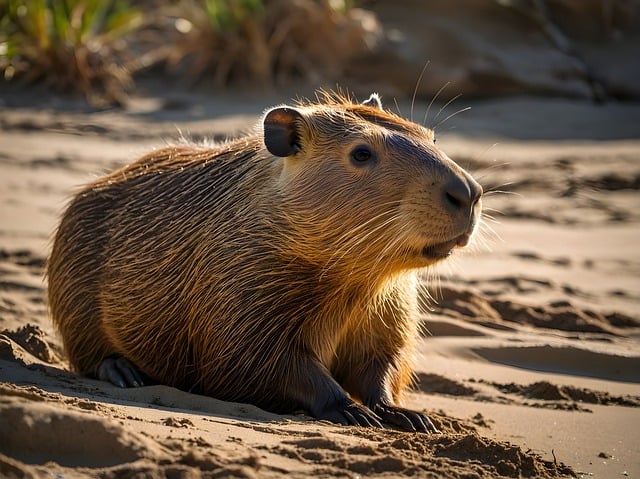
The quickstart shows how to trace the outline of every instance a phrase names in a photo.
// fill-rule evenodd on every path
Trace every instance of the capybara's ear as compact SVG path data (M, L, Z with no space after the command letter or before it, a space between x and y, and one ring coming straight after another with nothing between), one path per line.
M376 93L372 93L368 99L366 101L362 102L362 105L374 107L378 109L383 110L383 108L381 100L378 94Z
M286 157L296 154L300 149L300 133L302 114L295 108L283 106L274 108L266 113L263 123L264 129L264 142L268 151L274 155L280 157Z

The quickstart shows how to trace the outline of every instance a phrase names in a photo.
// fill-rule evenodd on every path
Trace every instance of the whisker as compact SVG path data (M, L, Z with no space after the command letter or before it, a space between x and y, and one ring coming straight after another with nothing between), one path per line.
M479 180L477 181L482 181L491 172L490 170L497 168L503 167L509 165L505 163L506 164L499 164L493 165L489 167L484 168L473 175ZM510 183L506 183L499 185L499 187L506 186L507 186L514 183L512 182L508 182Z
M478 250L482 250L490 252L493 252L492 244L496 241L489 241L488 237L483 234L484 232L479 231L476 239L475 244L478 248ZM500 239L498 235L492 235L496 239Z
M402 116L401 110L398 103L396 98L394 96L393 100L397 111L399 116Z
M522 193L514 191L510 191L494 190L496 191L491 191L489 192L489 196L491 196L495 194L507 195L511 195L519 197L525 197Z
M439 116L449 105L462 96L462 92L453 97L442 106L434 118L434 122Z
M504 242L500 236L495 230L492 226L486 223L481 223L478 232L479 233L479 237L481 237L485 234L489 233L495 238L501 241L502 242Z
M502 190L489 190L484 193L483 196L487 196L502 195L514 195L518 196L522 194L519 193L514 191Z
M492 217L490 218L486 217L488 218L483 218L484 223L485 222L488 222L495 225L501 225L502 223L502 222Z
M422 312L427 312L431 310L431 305L434 301L434 300L429 290L428 283L428 276L425 272L425 274L421 275L418 282L418 293L417 297L419 310ZM430 335L432 335L423 323L422 330Z
M464 108L463 108L449 115L445 118L436 124L432 129L435 131L438 127L438 126L442 124L451 118L457 115L466 111L470 110L472 108L469 106Z
M445 129L440 131L439 133L448 132L453 131L458 129L457 125L454 125L452 124Z
M347 239L352 236L356 232L361 229L368 227L369 224L376 221L382 217L387 214L394 213L390 210L386 210L372 218L358 225L338 238L338 243L340 243L345 239ZM380 207L395 206L400 205L402 201L400 200L394 200L380 204Z
M494 143L488 147L479 154L476 159L480 160L485 155L494 148L500 144L497 142L495 143ZM509 163L504 163L507 164Z
M429 59L423 67L417 80L414 89L412 97L410 113L410 120L413 121L413 117L414 107L416 97L418 89L420 85L424 74L427 68L430 63Z
M385 244L375 258L371 265L368 269L370 271L380 271L385 269L385 266L379 267L382 261L387 255L389 250L396 248L399 243L401 242L401 238L398 237L393 240ZM360 259L362 255L366 253L366 250L362 250L358 256L352 264L350 275L354 273L356 265L360 264ZM372 242L373 247L377 249L378 243L384 241L384 238L380 237L375 238L373 244ZM365 263L369 264L369 260Z
M397 247L402 241L402 235L398 234L391 242L387 243L379 254L374 262L372 270L376 270L377 267L381 262L386 255L391 251L398 248Z
M341 236L338 240L338 244L344 243L344 247L340 247L332 254L324 268L321 276L323 276L335 266L337 265L339 261L352 251L379 231L395 221L399 218L399 214L392 210L388 210L379 214L365 222L357 226ZM383 220L382 223L372 228L365 234L358 237L356 233L365 228L367 228L373 223L383 218L388 215L393 215ZM383 238L374 236L374 243L383 240ZM399 202L390 202L391 205ZM351 240L352 241L344 241L342 240ZM355 241L352 240L355 236Z
M427 121L429 112L433 104L438 97L450 84L450 82L446 82L436 93L431 100L425 113L425 115L423 121L423 126L426 126Z
M504 214L500 211L492 208L484 208L482 212L481 217L483 219L496 219L494 215L491 213L494 213L498 215L502 215ZM491 211L492 212L488 212L487 210Z
M378 255L374 263L373 269L375 270L376 266L391 248L396 246L396 243L400 242L401 235L397 234L395 238L394 238L392 242L388 242L384 244L382 250ZM390 217L389 222L393 222L400 218L400 214L396 214L391 219ZM385 238L380 237L376 238L376 242L382 242ZM361 255L365 252L363 251ZM374 245L377 243L373 243Z
M481 217L484 218L485 216L491 218L496 218L492 215L497 215L501 217L505 216L504 212L498 209L494 208L483 208L482 215Z
M494 213L503 214L502 211L501 211L497 209L496 208L483 206L482 210L482 214L487 213L485 212L490 212Z
M489 213L483 211L482 215L482 219L485 220L489 220L498 224L501 222L496 218L496 217ZM494 210L494 213L501 216L504 216L504 213L498 210Z
M441 297L441 291L442 287L441 280L441 276L435 267L432 266L427 268L424 274L425 291L428 302L422 302L425 310L433 312L435 308L432 305L438 304L438 297Z
M502 188L511 186L515 184L515 182L507 182L496 185L495 185L485 190L485 192L500 191L499 188ZM507 192L511 190L506 190Z

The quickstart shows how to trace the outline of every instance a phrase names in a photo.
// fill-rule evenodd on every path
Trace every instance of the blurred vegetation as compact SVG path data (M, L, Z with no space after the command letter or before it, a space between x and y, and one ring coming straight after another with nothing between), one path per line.
M168 9L168 17L175 20L175 32L167 58L167 65L170 71L178 71L189 81L212 77L215 86L242 83L267 85L273 83L282 83L291 78L317 79L322 76L332 76L339 73L342 67L350 57L365 47L367 33L358 17L352 15L351 4L343 1L293 0L183 0Z
M368 33L359 17L353 15L353 0L182 0L178 1L142 0L0 0L0 73L5 81L42 82L60 90L81 92L93 105L121 104L134 87L134 75L144 69L159 68L190 83L210 81L217 86L241 83L267 85L298 77L308 79L338 72L346 60L358 50L365 48Z
M0 4L0 70L5 80L22 79L27 82L43 81L54 87L67 90L76 90L84 94L90 102L97 104L121 102L133 86L132 75L135 70L133 56L127 41L128 36L140 28L143 14L124 0L62 0L58 1L36 0L3 0Z
M449 61L452 54L475 61L460 64L444 61L438 66L444 79L458 78L472 94L491 92L538 91L540 80L523 81L507 60L509 45L473 43L473 36L460 35L453 44L420 44L419 33L411 37L392 27L384 31L373 12L358 8L357 4L374 5L393 11L397 8L420 30L422 18L413 18L416 5L435 9L435 17L457 22L456 8L443 2L344 0L0 0L0 82L41 83L61 91L82 93L93 106L124 104L145 71L174 78L189 86L198 83L210 88L239 87L266 87L300 80L318 84L324 80L341 81L346 78L381 81L408 91L418 74L416 68L432 55L442 54ZM595 99L606 98L609 80L613 94L632 98L640 96L630 73L620 81L617 66L611 75L596 48L590 58L581 54L585 45L603 46L604 39L617 48L625 32L635 32L640 16L639 0L491 0L487 2L461 2L490 27L491 12L508 9L514 12L511 36L522 45L529 33L521 33L518 26L527 26L522 32L538 31L567 58L567 67L545 70L552 78L542 86L560 94L582 79L587 82ZM508 28L498 28L494 40L508 34ZM437 87L424 89L435 95ZM441 32L456 32L443 26Z

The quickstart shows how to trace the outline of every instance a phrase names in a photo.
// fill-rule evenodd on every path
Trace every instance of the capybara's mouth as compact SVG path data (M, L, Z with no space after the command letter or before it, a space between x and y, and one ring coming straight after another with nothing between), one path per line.
M422 250L422 256L427 259L432 260L437 260L446 258L452 254L453 250L457 247L463 247L468 244L470 237L470 233L465 233L449 241L426 246Z

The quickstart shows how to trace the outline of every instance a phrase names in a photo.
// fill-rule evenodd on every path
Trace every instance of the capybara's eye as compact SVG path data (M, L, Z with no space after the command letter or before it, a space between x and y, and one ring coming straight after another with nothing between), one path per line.
M374 159L374 155L370 148L366 146L357 146L351 153L351 159L353 163L359 166L369 163Z

